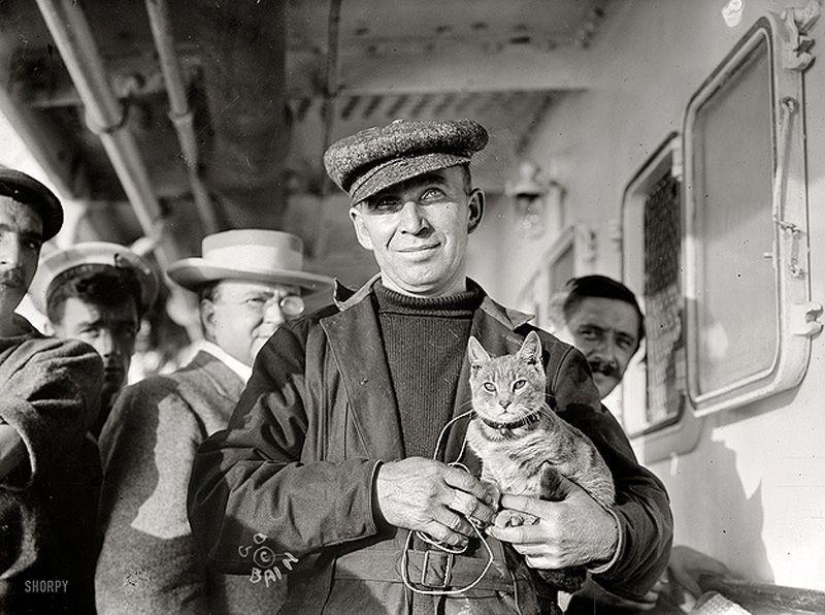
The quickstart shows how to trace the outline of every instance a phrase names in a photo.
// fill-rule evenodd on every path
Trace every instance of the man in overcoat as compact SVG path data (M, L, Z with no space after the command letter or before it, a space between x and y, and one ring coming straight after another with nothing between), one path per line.
M98 414L102 370L100 358L91 347L80 342L45 338L15 311L33 280L42 243L55 235L62 226L63 214L60 202L48 188L27 174L0 166L0 613L94 613L92 578L95 530L100 472L97 445L85 435Z
M186 490L196 448L207 436L225 427L247 379L257 352L278 326L302 313L303 293L331 288L332 279L303 271L302 241L296 236L283 232L251 229L221 232L204 238L202 256L180 260L167 269L168 276L182 287L200 294L200 315L204 339L191 363L172 374L152 377L124 389L99 439L105 475L101 501L101 526L104 536L96 577L98 613L201 615L270 613L284 587L268 590L239 577L229 577L207 571L193 544L186 512Z
M479 481L479 462L463 447L470 401L466 344L471 333L494 355L516 352L531 327L526 316L498 305L464 273L468 237L481 221L485 195L472 187L468 162L487 142L487 131L472 120L444 122L398 122L358 133L333 144L324 157L329 175L352 198L350 213L359 243L374 254L381 273L354 294L338 288L335 306L282 327L262 350L227 429L211 436L199 449L190 483L189 510L193 533L214 569L242 574L283 575L290 585L287 601L280 613L351 613L360 615L413 613L480 614L557 612L555 589L542 581L540 570L585 564L602 583L628 596L645 594L666 564L673 525L662 483L638 464L618 423L601 405L583 355L549 335L541 332L549 393L557 400L559 414L591 437L612 470L618 493L616 506L605 509L578 487L568 483L563 501L551 502L505 494L498 503ZM491 529L485 538L477 529L491 521L498 505L535 514L537 525ZM465 469L448 465L460 459Z

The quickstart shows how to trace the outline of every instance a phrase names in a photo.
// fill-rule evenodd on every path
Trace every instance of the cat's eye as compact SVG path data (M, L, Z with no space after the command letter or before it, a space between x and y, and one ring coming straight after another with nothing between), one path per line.
M485 382L483 385L484 389L490 392L495 392L496 388L494 384L490 382Z
M523 379L520 379L513 384L513 390L515 391L520 389L524 387L527 383L527 381Z

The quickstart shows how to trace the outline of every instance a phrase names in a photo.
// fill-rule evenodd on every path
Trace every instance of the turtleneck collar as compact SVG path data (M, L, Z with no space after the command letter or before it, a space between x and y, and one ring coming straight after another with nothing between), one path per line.
M485 295L483 290L473 281L467 280L467 290L462 292L450 295L438 297L420 297L403 294L387 288L378 280L374 287L379 313L390 313L431 316L464 318L472 315L479 307Z

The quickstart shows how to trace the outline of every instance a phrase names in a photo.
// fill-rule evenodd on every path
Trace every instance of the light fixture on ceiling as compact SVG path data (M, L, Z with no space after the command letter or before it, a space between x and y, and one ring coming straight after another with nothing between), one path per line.
M519 231L524 235L534 237L543 234L550 224L558 230L563 224L562 198L564 190L561 184L547 176L543 170L535 163L531 161L523 161L519 166L517 178L513 181L507 181L504 192L513 199Z

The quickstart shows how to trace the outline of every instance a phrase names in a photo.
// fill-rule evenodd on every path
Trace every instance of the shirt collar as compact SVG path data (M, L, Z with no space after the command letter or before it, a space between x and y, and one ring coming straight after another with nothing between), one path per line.
M208 353L219 360L242 379L245 385L252 375L252 368L233 357L217 345L207 340L201 340L200 345L200 350Z

